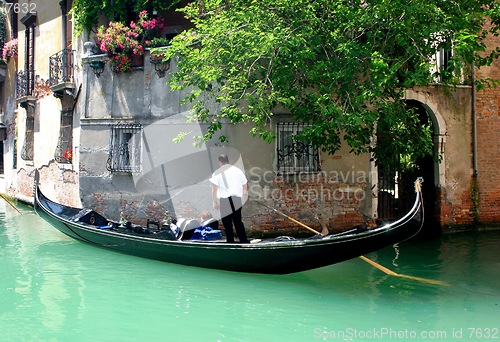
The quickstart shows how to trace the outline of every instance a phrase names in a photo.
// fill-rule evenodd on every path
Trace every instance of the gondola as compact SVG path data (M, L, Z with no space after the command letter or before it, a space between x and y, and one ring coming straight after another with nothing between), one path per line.
M73 238L95 246L122 253L177 264L230 271L271 274L286 274L308 270L334 264L372 252L411 238L419 232L423 223L423 207L420 177L415 183L415 201L411 210L402 217L389 223L379 225L370 229L359 227L325 236L319 234L309 238L287 238L265 239L256 243L243 244L237 243L227 243L223 240L192 240L172 239L160 230L142 234L136 230L117 226L117 222L110 221L92 210L70 207L54 202L42 194L36 171L34 193L34 208L37 214L63 233Z

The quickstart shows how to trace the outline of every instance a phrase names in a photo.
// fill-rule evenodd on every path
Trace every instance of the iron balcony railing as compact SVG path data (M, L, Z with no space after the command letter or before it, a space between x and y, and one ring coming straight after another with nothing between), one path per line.
M74 50L68 49L64 49L59 52L49 57L49 81L51 86L53 86L62 83L70 83L74 82L73 74L74 68Z

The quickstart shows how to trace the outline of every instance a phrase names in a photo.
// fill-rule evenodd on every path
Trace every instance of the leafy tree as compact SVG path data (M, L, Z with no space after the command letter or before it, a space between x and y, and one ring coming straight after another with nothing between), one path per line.
M74 0L71 11L73 17L76 34L80 34L85 31L90 32L98 23L99 18L102 16L108 20L121 22L127 24L132 20L136 20L136 14L144 10L160 12L180 6L182 0L93 0Z
M416 114L406 106L402 96L406 89L431 83L438 76L448 85L458 84L459 77L452 77L475 59L476 66L490 64L498 55L498 50L486 53L485 38L488 33L496 34L500 24L499 7L497 0L211 0L193 1L182 10L194 27L173 39L170 57L178 56L179 71L172 74L171 83L175 89L192 89L186 100L194 102L194 119L209 123L209 130L203 138L210 139L226 119L233 123L254 122L251 133L271 142L275 136L268 124L272 116L283 109L290 112L295 120L313 123L301 136L332 154L339 148L343 138L355 153L372 152L381 162L385 154L369 146L376 127L379 133L402 138L396 146L398 153L417 157L430 153L432 146L430 128L419 124ZM439 49L453 50L454 54L447 68L438 74L432 73L433 57Z

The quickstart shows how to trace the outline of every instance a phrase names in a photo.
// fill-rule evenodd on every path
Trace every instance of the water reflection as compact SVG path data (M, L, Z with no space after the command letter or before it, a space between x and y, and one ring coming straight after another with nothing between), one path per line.
M78 259L68 259L59 254L64 246L73 242L56 231L40 229L39 224L45 224L30 210L23 210L23 215L6 212L5 219L1 224L2 228L1 233L5 237L0 240L3 245L2 250L8 251L7 261L10 266L8 276L2 280L8 282L7 289L15 299L13 311L4 311L3 315L8 318L12 314L26 313L19 318L27 321L28 326L35 325L37 321L50 330L57 330L62 328L66 323L72 307L67 305L70 300L72 304L78 298L81 306L84 301L82 294L83 283ZM28 224L34 222L38 224ZM53 253L58 250L59 253Z

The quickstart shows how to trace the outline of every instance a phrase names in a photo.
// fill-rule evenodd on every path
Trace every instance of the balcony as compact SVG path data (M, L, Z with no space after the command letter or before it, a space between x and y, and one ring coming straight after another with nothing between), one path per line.
M49 84L52 91L56 97L60 98L64 96L64 94L72 94L75 87L74 78L74 50L68 49L64 49L59 52L49 57Z

